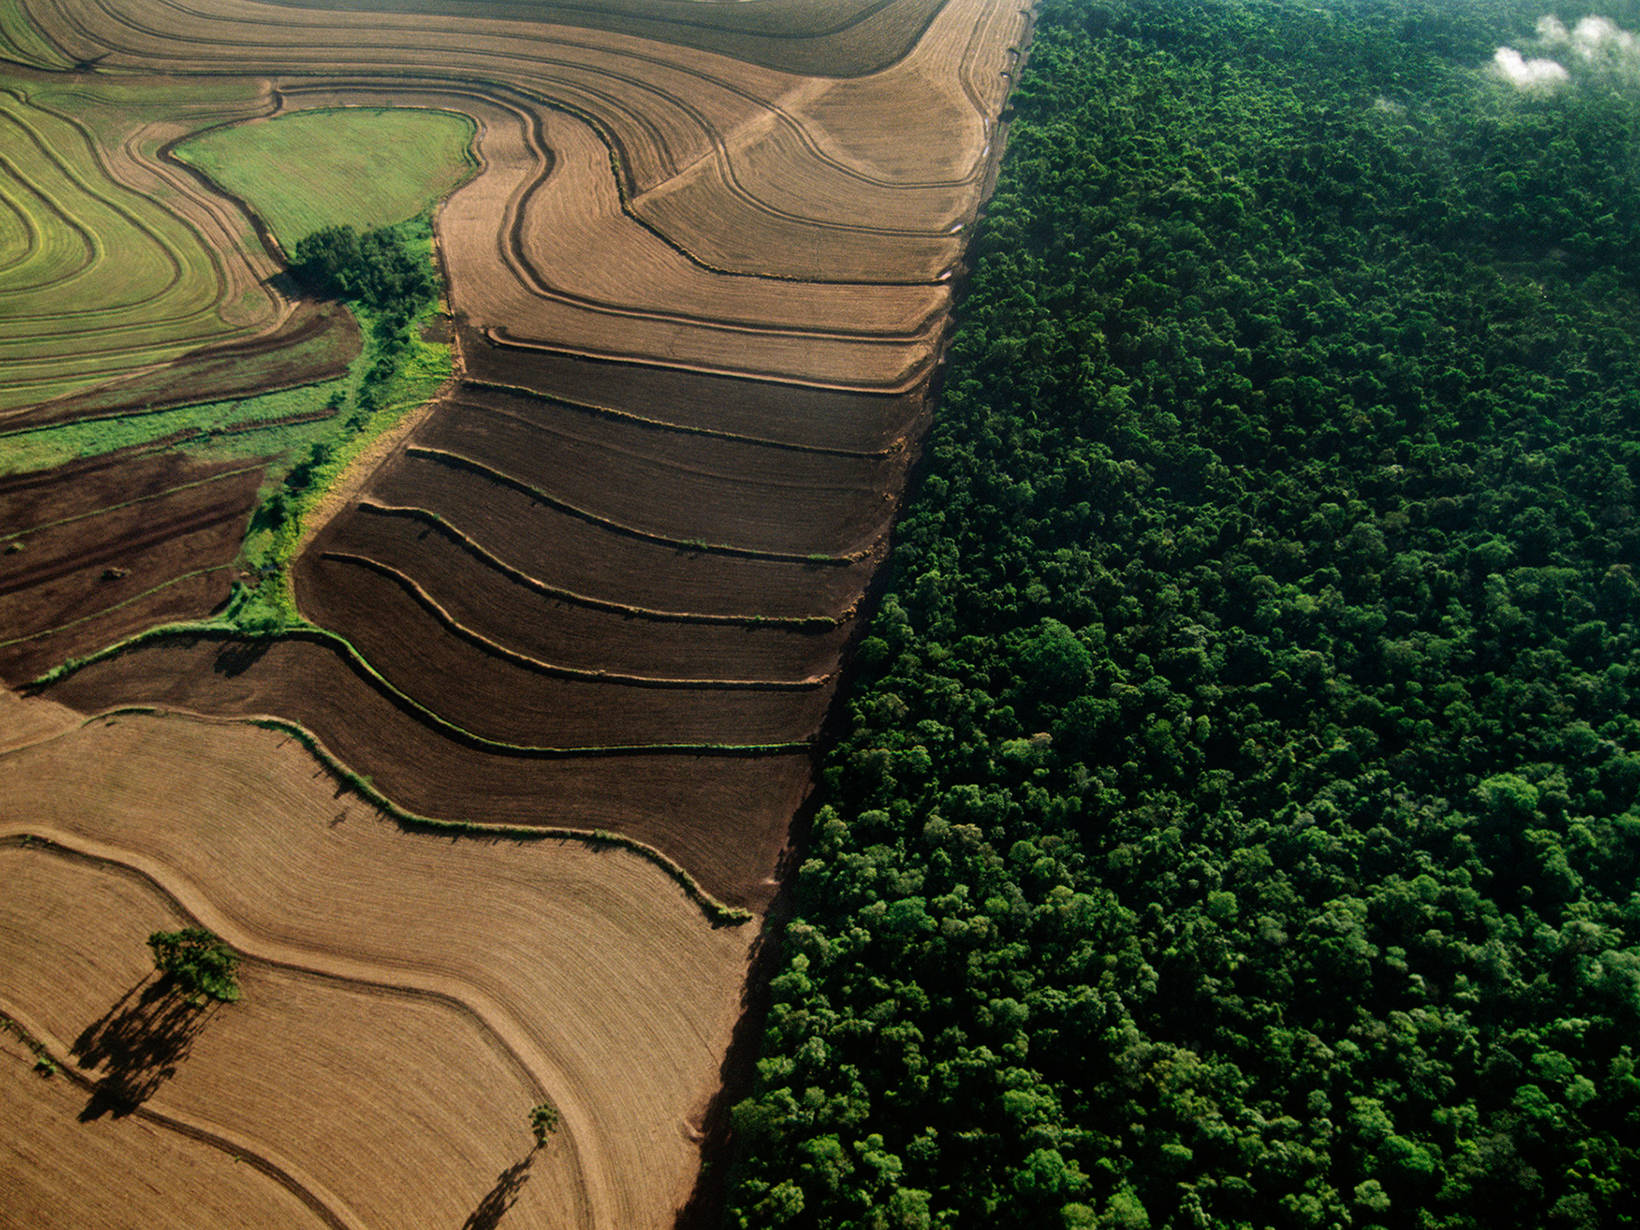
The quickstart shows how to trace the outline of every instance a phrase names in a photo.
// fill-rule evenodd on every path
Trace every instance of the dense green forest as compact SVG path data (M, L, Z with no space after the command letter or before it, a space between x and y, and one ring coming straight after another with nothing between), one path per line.
M1640 52L1633 0L1601 9L1613 27L1546 0L1044 0L999 186L982 227L920 487L899 528L889 589L866 639L786 930L753 1094L737 1107L728 1222L745 1227L1610 1227L1634 1225L1640 1159L1640 521ZM1500 46L1539 66L1510 80Z

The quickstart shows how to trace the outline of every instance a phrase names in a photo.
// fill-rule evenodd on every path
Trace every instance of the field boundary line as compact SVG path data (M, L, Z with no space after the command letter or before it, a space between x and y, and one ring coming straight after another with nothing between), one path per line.
M216 904L204 888L183 871L139 851L44 825L0 824L0 843L35 846L64 859L85 861L140 882L191 921L211 929L253 962L359 990L364 994L393 995L440 1004L476 1023L482 1033L494 1041L538 1094L549 1094L566 1116L570 1149L576 1158L576 1172L586 1187L588 1152L577 1145L574 1121L587 1118L574 1093L558 1084L549 1091L542 1075L559 1073L525 1022L484 988L456 976L410 966L392 972L411 981L394 981L369 961L283 941L237 919ZM348 1222L330 1221L343 1230L367 1230L368 1226L346 1203L313 1180L307 1180L348 1213ZM192 1117L176 1116L186 1133ZM583 1139L597 1139L589 1131Z
M0 648L5 648L31 640L48 637L105 616L179 583L225 569L231 569L235 566L231 561L180 574L117 603L73 620L0 642Z
M207 1124L183 1112L155 1110L147 1102L131 1107L128 1114L249 1165L294 1196L331 1230L367 1230L367 1225L340 1198L313 1179L297 1177L301 1170L288 1162L282 1162L241 1140L229 1128ZM50 1030L46 1030L7 1000L0 999L0 1013L28 1032L57 1068L57 1074L88 1094L96 1094L97 1082L73 1059L72 1052ZM20 831L0 837L9 844L27 838L37 846L56 847L73 852L72 847L46 837ZM192 912L182 908L183 913L191 917Z
M504 394L563 407L594 416L605 416L660 431L705 437L776 450L867 460L888 458L904 451L905 445L901 439L879 449L857 449L780 440L734 432L723 429L678 423L604 405L541 392L517 385L468 377L460 382L461 386ZM454 404L499 413L507 413L453 397ZM861 392L857 396L878 396L869 392Z
M632 526L570 503L530 483L453 450L413 444L406 447L405 455L423 458L458 469L464 469L495 483L512 489L559 512L620 535L686 551L818 566L849 566L867 557L871 551L862 549L840 554L820 552L806 554L684 539Z
M546 661L510 648L459 621L415 580L398 569L363 554L336 550L320 552L320 558L349 564L374 572L395 583L455 636L522 669L550 676L644 688L690 690L800 691L821 687L833 677L830 673L793 680L773 680L647 676L589 668L572 667Z
M759 756L811 751L812 739L756 744L672 743L595 745L559 747L516 744L489 738L465 729L412 698L387 680L345 637L317 625L301 624L270 632L248 632L222 620L212 621L182 621L157 625L90 654L63 663L22 686L23 691L37 693L88 666L157 641L174 638L209 639L273 645L281 640L306 641L338 652L344 663L397 707L453 741L495 754L542 759L562 759L643 755L684 755Z
M56 520L1 534L0 542L5 542L45 530L54 528L161 499L174 494L264 469L265 463L257 463L219 472L203 478L184 483L126 501L89 510ZM39 428L33 430L50 430L53 428ZM11 433L0 433L1 437Z
M359 500L356 506L359 510L377 515L419 520L444 533L481 562L514 582L553 599L625 616L672 622L698 623L752 628L768 625L806 632L828 631L844 623L847 617L694 612L663 610L594 597L552 585L502 560L440 514L418 506L389 504L366 497Z
M646 860L671 878L713 926L745 924L755 917L753 911L725 903L703 888L689 871L658 848L633 837L603 829L585 829L562 826L533 826L450 819L424 815L396 803L368 777L351 768L315 733L299 723L276 715L214 715L162 704L121 704L86 716L78 725L0 754L0 758L72 735L93 725L123 716L141 716L219 726L247 726L281 732L294 740L333 777L407 831L448 837L452 835L491 840L503 839L530 843L570 840L594 849L617 847Z

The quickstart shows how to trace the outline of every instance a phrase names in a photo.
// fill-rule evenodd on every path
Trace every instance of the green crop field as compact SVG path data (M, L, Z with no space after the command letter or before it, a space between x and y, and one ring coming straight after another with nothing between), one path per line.
M0 297L5 303L0 335L0 412L44 401L228 337L243 330L225 322L220 311L226 288L221 267L189 224L150 199L115 182L106 171L89 130L69 110L37 104L22 89L0 89L0 146L7 154L0 166L0 216L6 217L8 239L0 250Z
M0 58L33 67L48 69L64 69L72 66L72 62L42 36L24 11L18 0L0 0Z
M403 108L327 108L226 127L204 133L175 148L176 155L255 208L288 251L302 237L327 226L351 225L360 231L400 223L424 212L463 181L477 165L470 148L475 132L472 120L449 112Z

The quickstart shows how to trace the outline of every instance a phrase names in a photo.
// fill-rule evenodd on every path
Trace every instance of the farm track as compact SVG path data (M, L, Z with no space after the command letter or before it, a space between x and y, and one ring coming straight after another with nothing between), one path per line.
M1029 16L1005 0L797 0L783 7L612 0L608 6L396 0L391 11L223 0L28 0L43 37L71 60L97 60L85 91L152 73L199 98L185 123L88 121L112 179L152 192L212 254L205 320L269 258L244 251L244 218L165 152L198 127L319 107L403 105L472 116L478 171L440 206L433 220L455 336L456 379L310 523L290 580L308 629L257 642L206 630L147 636L54 678L42 698L105 719L0 757L0 814L25 831L137 871L151 902L212 922L261 962L302 966L273 998L322 972L351 982L323 996L322 1016L366 984L449 992L448 1014L470 1009L566 1114L557 1171L536 1174L507 1223L527 1224L530 1193L570 1193L539 1224L662 1227L688 1198L753 936L709 927L677 885L631 854L547 841L515 846L502 831L607 833L643 848L710 899L761 913L774 901L846 653L918 450L963 250L992 166L1013 50ZM240 362L318 371L336 352L319 310L271 298L178 362L123 356L137 370L100 388L17 409L18 425L146 406L154 389L222 387ZM50 632L0 649L7 680L111 641L226 578L223 568L64 609ZM40 510L29 550L102 522L150 514L156 553L227 478L109 508L63 494L104 470L64 468L61 488L0 484L0 504ZM383 1204L436 1179L438 1163L362 1195L325 1166L357 1148L339 1135L294 1161L362 1225L406 1224ZM53 253L41 228L0 247L0 266L71 278L91 260L67 223ZM495 827L498 844L444 843L382 823L360 798L436 821ZM22 597L86 576L42 558L14 564ZM38 803L21 792L94 747L109 767L55 784ZM523 866L570 895L509 898ZM136 791L111 791L107 772L142 764ZM493 1150L463 1174L509 1173ZM351 1111L338 1100L319 1111L341 1133ZM0 182L0 215L30 212Z
M255 1098L318 1098L306 1111L331 1132L377 1134L377 1143L357 1138L306 1162L363 1214L366 1188L402 1203L397 1216L376 1209L364 1225L420 1224L415 1200L437 1209L454 1194L423 1189L444 1182L470 1202L450 1223L467 1214L499 1168L525 1152L530 1081L559 1104L566 1128L534 1165L537 1195L581 1191L574 1209L547 1209L550 1225L659 1225L692 1147L680 1126L708 1097L750 936L732 929L712 929L662 872L627 854L468 839L440 843L407 836L352 797L338 797L301 748L272 732L164 718L125 718L98 723L0 757L0 807L11 835L32 834L89 857L128 867L183 908L257 959L325 978L334 987L305 1012L289 993L247 984L246 1000L214 1018L157 1099L179 1096L191 1078L208 1090L222 1079L190 1068L215 1062L204 1050L217 1030L265 1028L250 1014L296 1012L295 1038L341 1034L351 1040L294 1065L272 1063L269 1075L302 1074L284 1093L255 1077ZM101 1013L137 978L90 973L103 961L145 962L140 935L171 922L128 907L81 920L98 898L48 885L56 896L83 904L61 912L69 963L91 968L53 988L31 977L30 1005L79 996ZM395 1115L382 1097L352 1095L344 1059L430 1053L442 1053L423 1078L450 1084L448 1097L380 1075L420 1103ZM445 1024L392 1038L366 1022L347 1028L335 993L376 995L383 1029L391 1029L392 999L420 1001ZM37 775L94 754L90 769L51 799L30 797ZM383 1159L381 1176L350 1173L349 1157L393 1149L400 1130L414 1133L401 1160ZM71 939L80 926L121 927L129 935L83 949ZM11 846L0 855L44 864L51 879L61 858ZM106 775L136 762L147 771L110 791ZM515 946L544 934L554 942L521 964ZM462 1042L451 1012L493 1039ZM229 1095L234 1122L257 1122L253 1109ZM616 1180L651 1172L661 1162L660 1184ZM466 904L454 923L442 904L454 895ZM251 1043L223 1036L217 1058ZM448 1134L426 1122L456 1113Z

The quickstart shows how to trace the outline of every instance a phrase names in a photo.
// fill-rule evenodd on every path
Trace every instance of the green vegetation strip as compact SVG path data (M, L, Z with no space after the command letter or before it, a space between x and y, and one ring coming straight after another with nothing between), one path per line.
M827 682L830 676L815 676L797 680L771 680L645 676L603 670L571 667L542 660L507 647L460 622L415 580L397 569L364 555L333 550L324 552L320 557L345 563L371 571L395 584L454 635L483 651L529 671L550 676L636 687L693 690L791 691L811 690Z
M411 444L405 451L409 455L420 457L457 469L463 469L515 491L567 515L620 535L687 551L781 562L846 566L865 557L866 552L862 551L839 555L817 553L806 555L678 538L631 526L569 503L541 489L486 464L450 450Z
M810 631L825 631L836 627L842 620L824 616L778 616L747 614L715 614L654 609L589 596L548 584L503 561L437 513L419 507L388 505L367 498L359 500L358 509L383 516L410 518L431 526L445 535L487 567L502 574L515 583L553 599L621 615L663 621L752 627L767 625Z
M87 717L81 727L123 715L157 716L169 719L228 725L247 725L280 732L294 739L332 774L376 808L410 831L529 842L570 839L594 847L619 847L645 859L669 875L715 924L740 925L755 917L750 910L727 905L704 890L689 872L656 848L634 838L603 830L492 824L429 817L403 808L377 788L369 777L352 770L326 747L320 737L298 723L268 715L229 717L201 714L154 705L129 705L116 707Z
M228 619L213 621L178 622L153 627L91 654L65 662L26 685L31 691L44 689L95 663L168 640L205 639L273 644L281 640L302 640L332 649L356 673L393 704L418 721L455 742L498 755L546 759L635 755L699 755L754 756L788 754L810 749L809 741L756 744L686 743L629 744L556 747L518 744L490 739L451 722L393 685L345 638L328 629L305 623L272 632L248 632Z

